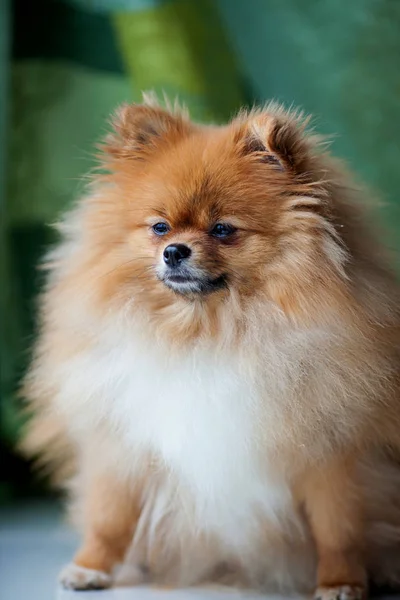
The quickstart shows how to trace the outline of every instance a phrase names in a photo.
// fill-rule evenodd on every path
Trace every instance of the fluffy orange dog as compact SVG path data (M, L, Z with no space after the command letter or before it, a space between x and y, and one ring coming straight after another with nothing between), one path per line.
M184 111L163 109L151 102L123 107L114 121L114 132L104 145L104 174L96 176L91 190L59 225L63 240L48 258L49 278L41 306L41 332L25 392L36 414L26 441L32 452L44 452L62 467L72 495L72 511L83 527L83 544L72 562L60 575L64 586L79 589L109 586L117 563L136 562L136 576L185 586L212 580L261 589L315 590L317 598L357 600L366 594L368 580L400 582L400 470L396 462L400 446L400 293L368 228L364 197L350 186L342 167L322 149L316 136L307 134L299 117L276 106L241 114L225 127L205 127L191 123Z

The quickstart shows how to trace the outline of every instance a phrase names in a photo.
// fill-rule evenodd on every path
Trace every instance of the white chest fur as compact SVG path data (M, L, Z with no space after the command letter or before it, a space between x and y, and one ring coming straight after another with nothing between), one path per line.
M121 442L134 458L148 451L158 456L177 477L183 489L188 490L194 500L196 512L202 525L214 530L237 531L246 524L246 529L252 525L251 515L262 513L275 520L290 505L290 493L284 479L272 474L271 459L261 444L260 428L261 412L265 418L265 400L260 398L250 369L246 374L238 357L222 358L200 349L184 355L171 355L167 348L131 340L123 344L100 347L81 363L79 382L76 377L73 385L79 385L79 396L84 390L96 403L96 410L111 422L119 434Z

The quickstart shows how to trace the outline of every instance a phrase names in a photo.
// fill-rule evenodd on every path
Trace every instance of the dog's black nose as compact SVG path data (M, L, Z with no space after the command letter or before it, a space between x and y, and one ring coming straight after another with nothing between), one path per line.
M188 258L191 254L191 249L187 246L183 244L171 244L164 249L163 255L164 261L169 267L173 268L178 266L183 260Z

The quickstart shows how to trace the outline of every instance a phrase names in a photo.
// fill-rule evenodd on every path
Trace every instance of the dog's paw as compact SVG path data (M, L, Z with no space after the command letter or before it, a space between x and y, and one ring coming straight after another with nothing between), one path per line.
M314 600L366 600L366 590L363 586L344 585L333 587L318 587L314 595Z
M59 581L64 588L76 590L87 590L102 589L110 587L112 582L111 576L105 572L82 567L74 563L70 563L62 570L59 576Z

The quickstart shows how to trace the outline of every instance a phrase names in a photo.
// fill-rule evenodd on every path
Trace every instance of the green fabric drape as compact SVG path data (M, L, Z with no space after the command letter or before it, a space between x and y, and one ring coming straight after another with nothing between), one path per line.
M0 442L8 467L1 490L4 496L25 489L23 482L26 472L12 450L20 431L15 390L28 356L34 329L33 302L41 283L34 266L53 238L48 224L83 190L85 173L94 165L91 151L95 142L104 134L109 113L122 101L139 101L143 90L153 89L184 101L196 119L216 122L228 119L241 105L275 99L299 106L317 116L317 129L334 135L333 151L347 158L355 171L372 186L381 191L388 207L381 213L389 226L389 243L400 251L400 204L397 195L400 184L400 121L397 114L400 89L400 3L392 0L355 0L351 3L340 0L285 0L58 0L4 0L0 5L0 117L1 261L0 265L1 357Z

